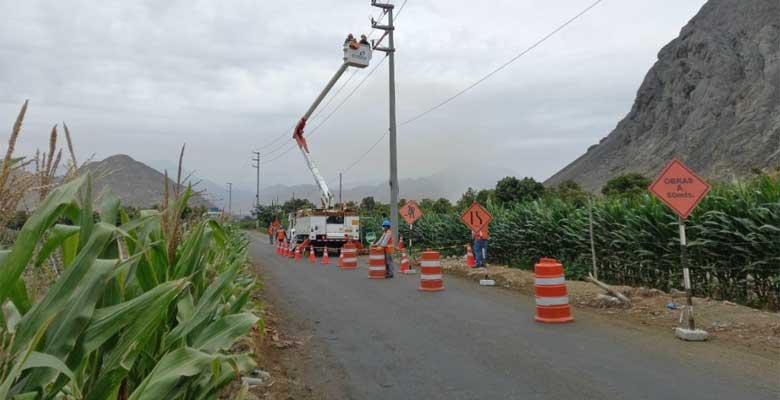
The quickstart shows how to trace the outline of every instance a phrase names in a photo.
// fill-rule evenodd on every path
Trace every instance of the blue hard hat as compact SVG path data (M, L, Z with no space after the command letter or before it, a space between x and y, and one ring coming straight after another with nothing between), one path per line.
M384 220L382 224L383 227L389 227L391 226L391 222L388 220Z

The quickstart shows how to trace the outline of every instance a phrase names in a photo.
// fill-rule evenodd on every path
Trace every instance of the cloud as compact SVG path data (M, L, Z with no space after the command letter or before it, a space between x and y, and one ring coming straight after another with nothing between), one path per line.
M249 151L259 149L266 161L261 170L264 185L308 183L312 181L297 149L279 157L291 145L290 128L339 66L341 41L347 32L369 32L368 16L378 14L365 0L282 1L168 1L164 2L82 1L56 2L31 0L0 3L5 22L0 27L0 118L9 128L25 97L32 101L19 151L33 152L36 146L44 146L49 126L65 119L72 131L81 157L95 153L97 158L125 152L140 160L173 159L180 144L187 142L187 165L214 182L234 181L237 187L254 188ZM657 53L701 7L703 0L639 0L631 2L606 1L537 49L460 98L416 122L399 127L399 168L403 177L417 177L460 168L509 169L519 175L546 178L605 136L629 110L636 91ZM399 123L450 96L521 51L585 7L591 0L490 2L410 0L397 21L396 62ZM339 111L311 137L312 150L326 177L334 177L388 130L386 61ZM345 176L345 185L382 182L388 178L387 140ZM362 69L329 107L330 111L369 71ZM309 124L310 130L330 112L326 110ZM376 53L374 64L384 56Z

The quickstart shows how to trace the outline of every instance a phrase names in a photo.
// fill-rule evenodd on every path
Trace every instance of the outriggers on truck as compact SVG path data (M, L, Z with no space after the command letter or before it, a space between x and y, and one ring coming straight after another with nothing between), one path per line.
M359 43L351 33L344 42L343 49L343 63L296 125L294 130L293 136L320 191L321 208L315 209L303 209L289 215L289 225L295 232L292 240L296 246L308 247L314 245L316 253L321 253L323 248L334 249L339 248L349 240L359 243L359 217L355 211L347 209L341 204L334 208L333 196L328 186L310 152L309 146L304 136L304 131L307 121L331 89L349 67L364 68L370 64L372 49L367 40L362 39Z

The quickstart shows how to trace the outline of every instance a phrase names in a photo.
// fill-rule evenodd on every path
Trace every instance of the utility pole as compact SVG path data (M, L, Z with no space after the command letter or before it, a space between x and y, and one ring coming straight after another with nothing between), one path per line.
M229 194L228 211L228 215L232 215L232 182L227 182Z
M252 157L253 165L252 165L256 170L256 204L255 202L256 207L259 207L260 203L259 196L259 181L260 175L259 171L260 163L260 153L257 151L253 151L253 159Z
M256 170L256 177L257 175L256 184L256 196L255 211L257 216L256 221L256 229L260 230L259 209L260 205L259 192L259 181L260 175L259 171L260 163L260 153L257 151L253 151L253 158L252 156L253 166Z
M339 203L342 208L343 208L342 195L342 173L339 173Z
M389 3L379 3L375 0L372 0L372 6L380 8L388 16L387 25L381 25L372 19L372 28L385 31L382 37L372 45L374 50L382 51L389 55L389 136L390 168L390 217L393 228L393 243L398 243L398 231L399 227L398 222L398 192L399 194L397 167L397 147L396 114L394 55L395 51L394 44L394 34L393 15L394 5ZM385 36L388 36L388 47L379 47Z

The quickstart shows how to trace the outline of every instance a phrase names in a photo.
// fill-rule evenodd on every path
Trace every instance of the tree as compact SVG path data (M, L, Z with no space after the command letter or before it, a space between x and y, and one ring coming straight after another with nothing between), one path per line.
M551 194L558 196L561 199L568 202L572 202L580 206L587 204L588 193L582 189L578 183L572 180L565 180L559 184L556 188L550 190Z
M374 210L376 207L376 202L373 196L367 196L369 197L365 197L361 200L360 207L361 210L370 211Z
M433 200L429 198L423 198L420 202L419 204L423 211L428 211L432 212L434 208L434 200Z
M470 186L467 190L456 203L456 209L459 211L465 211L473 202L477 200L477 192L472 188Z
M482 205L486 205L488 201L495 199L495 191L491 189L483 189L478 192L476 197L476 201Z
M252 215L258 220L261 227L266 227L272 223L275 220L281 219L282 213L281 206L277 205L271 205L267 206L263 205L259 205L252 211Z
M302 209L312 209L317 207L311 202L307 199L298 198L294 198L285 202L281 207L283 214L288 214L296 211Z
M528 177L519 180L515 177L505 177L496 184L495 193L496 200L502 204L509 204L519 202L531 201L537 199L543 195L545 190L543 185L532 178Z
M434 202L432 206L432 210L434 213L445 214L452 212L453 208L449 200L445 198L440 198Z
M638 173L629 173L613 178L607 182L602 189L602 193L607 196L630 195L636 195L647 190L648 186L652 183L650 179Z

